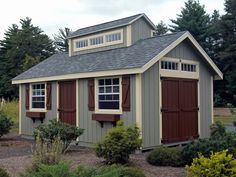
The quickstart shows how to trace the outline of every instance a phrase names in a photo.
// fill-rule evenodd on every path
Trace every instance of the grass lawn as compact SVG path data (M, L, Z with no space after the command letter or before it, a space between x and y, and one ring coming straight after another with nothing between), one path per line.
M220 121L225 125L233 125L233 122L236 121L236 116L215 116L214 118L214 122L219 121Z

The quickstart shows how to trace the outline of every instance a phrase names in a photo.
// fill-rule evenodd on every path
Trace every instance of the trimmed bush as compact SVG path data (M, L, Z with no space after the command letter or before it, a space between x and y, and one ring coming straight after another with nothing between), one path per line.
M60 137L60 139L63 143L63 148L64 150L68 147L71 142L76 140L83 132L83 129L64 123L60 122L55 119L54 120L50 120L49 124L43 124L38 126L34 132L34 136L36 140L36 136L37 137L43 141L50 142L51 142L57 138L58 137Z
M158 166L171 166L175 167L184 166L184 163L182 158L181 149L176 147L171 147L173 148L162 146L158 146L152 151L148 155L146 159L150 164Z
M105 158L109 164L118 163L119 163L123 164L128 162L129 156L131 154L141 147L142 140L140 138L140 133L139 129L136 125L127 127L128 128L124 127L124 125L123 121L118 121L117 126L110 129L107 133L104 139L97 143L94 148L97 156Z
M2 112L0 110L0 137L4 135L5 134L9 133L10 130L13 125L13 121L9 118Z
M62 146L63 146L61 141L59 137L57 138L51 142L50 143L44 142L40 139L38 138L36 139L36 143L35 148L33 152L33 165L36 169L38 165L39 164L45 164L50 165L57 164L60 162L62 153Z
M225 150L221 152L212 153L209 158L205 157L204 156L200 154L198 157L198 158L193 159L193 162L191 166L187 166L186 168L187 172L187 177L200 177L198 176L205 177L216 177L225 176L231 177L236 176L236 161L231 154L227 154L227 152L229 151Z
M0 177L10 177L8 173L7 174L6 170L4 170L4 169L0 167Z

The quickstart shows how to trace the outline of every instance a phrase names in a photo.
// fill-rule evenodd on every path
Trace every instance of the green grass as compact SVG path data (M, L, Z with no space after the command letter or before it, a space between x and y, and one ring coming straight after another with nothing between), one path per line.
M225 125L233 125L233 122L236 121L236 116L215 116L214 118L214 122L219 121L223 123Z
M14 125L11 130L10 132L15 133L19 132L18 131L19 123L19 104L18 100L14 100L12 101L7 101L0 109L3 113L7 115L7 117L11 118L14 123Z

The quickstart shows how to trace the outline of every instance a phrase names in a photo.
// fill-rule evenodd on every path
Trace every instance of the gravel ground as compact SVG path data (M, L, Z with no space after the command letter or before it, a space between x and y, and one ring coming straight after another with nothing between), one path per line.
M6 169L12 177L17 177L20 172L24 171L24 169L31 166L32 163L31 148L34 142L22 139L18 136L8 136L0 139L0 166ZM131 155L130 164L128 165L142 169L146 176L147 177L184 177L185 173L184 168L162 167L158 167L148 164L145 160L146 153L142 153L144 154L139 154ZM72 167L75 167L81 164L84 165L95 166L99 166L104 164L104 160L96 157L92 150L88 148L77 147L77 148L73 147L66 155L63 155L63 160L68 161L72 164Z

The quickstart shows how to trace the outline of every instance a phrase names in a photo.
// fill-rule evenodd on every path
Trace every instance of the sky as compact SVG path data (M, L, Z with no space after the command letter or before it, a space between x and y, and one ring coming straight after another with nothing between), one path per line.
M176 14L180 14L181 9L184 5L185 0L36 0L2 0L0 10L0 40L2 39L6 30L13 24L19 24L20 19L28 17L32 19L33 25L38 26L48 35L52 38L52 35L57 33L60 28L68 27L74 31L81 28L105 22L141 13L145 13L152 21L155 24L162 20L165 24L171 24L170 19L176 19ZM205 5L205 9L208 14L211 14L215 9L219 10L220 14L224 14L224 4L225 0L198 0L201 4Z

